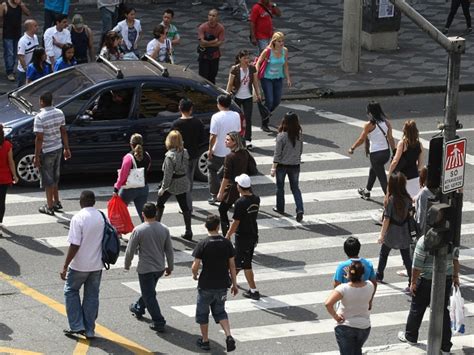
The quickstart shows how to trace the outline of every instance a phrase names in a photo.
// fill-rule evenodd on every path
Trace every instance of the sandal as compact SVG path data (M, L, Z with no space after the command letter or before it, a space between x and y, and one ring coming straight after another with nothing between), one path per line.
M50 208L46 205L41 206L38 210L41 213L52 216L54 215L54 209L52 208Z

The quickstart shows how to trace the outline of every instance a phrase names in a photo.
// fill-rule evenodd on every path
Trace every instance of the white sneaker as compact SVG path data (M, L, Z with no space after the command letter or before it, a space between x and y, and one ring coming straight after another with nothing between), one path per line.
M246 140L246 147L248 150L252 150L253 149L253 145L252 145L251 141Z
M377 212L373 214L372 213L371 217L373 221L376 225L382 225L383 221L383 212Z
M398 339L402 342L406 343L413 346L417 344L416 342L412 342L406 339L405 335L405 331L399 331L398 334Z

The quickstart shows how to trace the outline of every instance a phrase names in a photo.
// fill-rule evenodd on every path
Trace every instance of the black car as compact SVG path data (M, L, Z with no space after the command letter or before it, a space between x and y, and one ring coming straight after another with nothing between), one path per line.
M20 181L24 185L36 184L39 179L38 171L33 167L34 145L35 137L33 131L34 116L39 110L39 98L42 93L49 91L53 93L54 105L64 111L72 158L63 162L61 174L74 174L88 172L114 172L120 166L122 157L129 149L129 138L135 132L143 135L146 148L152 156L154 170L160 170L165 152L165 139L174 120L179 117L178 102L183 98L190 98L194 104L194 116L203 122L208 133L211 116L217 111L216 101L217 96L225 92L203 78L182 66L166 64L166 68L148 57L144 60L111 62L105 61L78 65L52 74L0 97L0 120L3 124L6 138L12 142L14 156ZM202 138L201 154L195 178L206 182L208 135ZM117 95L121 96L118 103L111 98ZM240 113L239 109L234 103L231 109Z

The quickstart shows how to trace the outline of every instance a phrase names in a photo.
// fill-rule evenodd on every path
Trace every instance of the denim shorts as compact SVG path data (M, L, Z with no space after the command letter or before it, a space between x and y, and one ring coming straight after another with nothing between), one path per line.
M41 187L48 187L56 185L59 183L60 175L60 166L62 154L62 148L51 152L41 154L41 158L40 177Z
M228 319L228 316L225 310L225 302L227 298L227 288L221 289L204 289L198 288L197 304L196 309L196 314L195 319L198 324L209 324L209 307L216 324L223 320Z

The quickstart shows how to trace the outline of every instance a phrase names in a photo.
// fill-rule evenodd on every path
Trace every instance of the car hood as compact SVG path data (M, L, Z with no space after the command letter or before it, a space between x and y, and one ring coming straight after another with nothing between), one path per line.
M7 94L0 96L0 122L6 126L11 126L16 124L17 122L24 121L25 119L33 117L33 115L24 112L18 108L15 104L11 103L9 99Z

